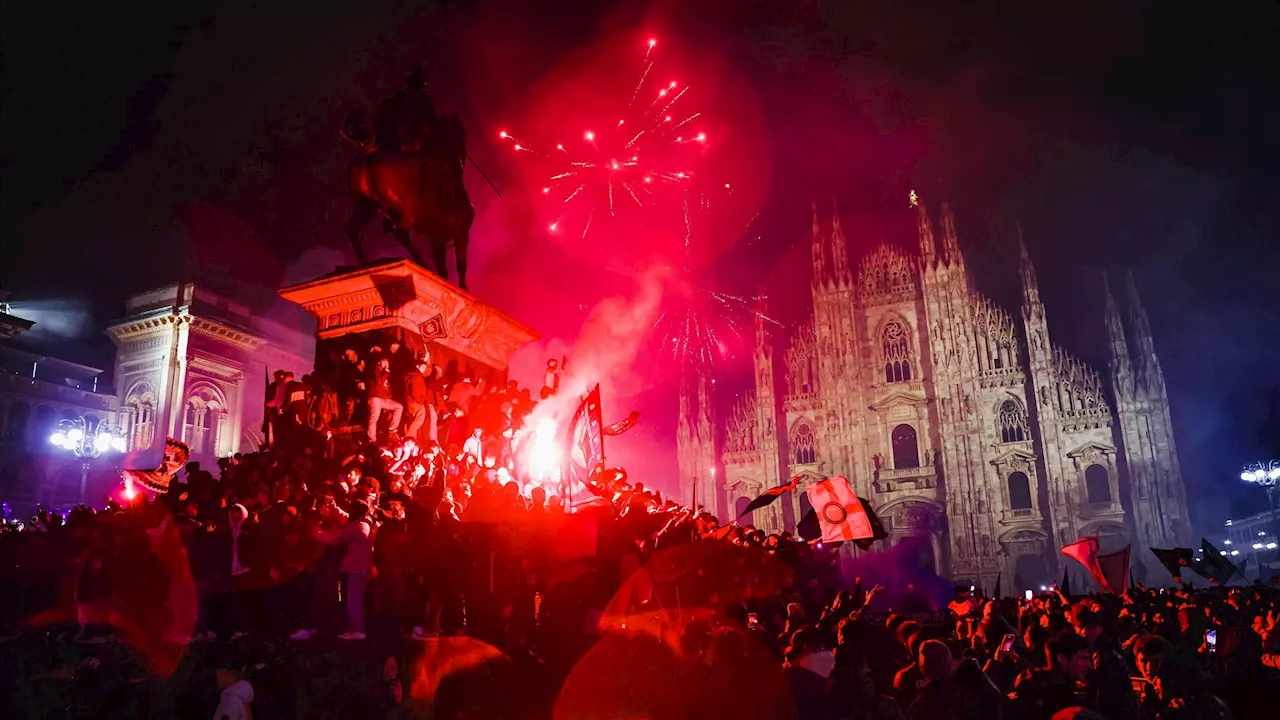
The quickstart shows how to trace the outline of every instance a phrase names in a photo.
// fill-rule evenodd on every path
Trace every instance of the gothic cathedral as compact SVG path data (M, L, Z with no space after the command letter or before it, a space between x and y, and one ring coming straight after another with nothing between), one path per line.
M803 483L831 476L846 475L859 495L870 501L892 537L870 552L896 552L947 577L993 587L1001 574L1006 588L1022 589L1057 581L1064 566L1058 547L1082 536L1099 535L1104 553L1131 544L1134 573L1142 576L1150 547L1189 546L1191 531L1164 383L1147 320L1131 275L1127 277L1127 324L1107 288L1105 319L1111 352L1109 389L1097 372L1052 341L1031 260L1023 246L1020 265L1022 304L1014 315L976 291L960 248L952 214L944 202L937 233L929 214L913 193L919 237L918 257L884 243L852 269L838 213L822 224L815 207L812 241L813 316L792 335L783 354L785 388L775 388L773 341L763 320L757 320L753 391L739 401L722 429L716 426L706 374L688 378L681 388L678 446L683 496L729 520L762 491L798 475ZM790 529L809 509L806 493L798 491L740 522L771 531Z

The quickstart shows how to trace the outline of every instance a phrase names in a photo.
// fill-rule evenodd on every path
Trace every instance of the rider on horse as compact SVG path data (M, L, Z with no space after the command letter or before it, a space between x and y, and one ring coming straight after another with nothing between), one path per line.
M412 152L422 150L424 141L439 117L432 99L426 87L425 76L421 70L415 70L408 78L404 86L382 103L374 120L374 139L381 149L395 148Z
M422 261L409 238L409 231L421 233L430 242L438 274L447 278L444 245L455 244L459 286L465 288L466 246L474 212L461 177L466 160L465 131L456 115L440 116L426 87L424 75L420 70L411 73L405 85L379 106L370 134L368 120L363 110L349 112L342 129L342 136L360 147L362 152L349 165L349 180L356 205L345 229L360 262L366 264L359 233L381 210L386 227L420 265Z

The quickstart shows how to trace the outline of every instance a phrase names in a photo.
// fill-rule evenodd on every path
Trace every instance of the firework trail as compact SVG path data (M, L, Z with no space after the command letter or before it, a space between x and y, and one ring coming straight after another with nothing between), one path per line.
M601 228L600 218L617 218L633 229L649 230L663 222L693 176L697 158L707 147L708 134L687 126L703 117L700 111L686 107L694 96L689 85L676 80L653 81L659 71L655 57L656 39L647 40L633 89L605 86L592 94L600 99L596 122L577 130L562 122L564 135L557 143L525 140L503 129L498 137L546 174L541 191L544 201L547 232L579 234L585 241L594 224ZM582 138L566 141L565 136Z

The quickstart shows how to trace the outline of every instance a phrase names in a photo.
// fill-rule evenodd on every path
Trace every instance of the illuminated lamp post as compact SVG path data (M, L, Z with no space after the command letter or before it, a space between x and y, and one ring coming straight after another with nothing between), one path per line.
M1273 460L1246 465L1240 476L1245 482L1255 483L1264 489L1269 501L1270 513L1268 525L1271 535L1267 543L1262 543L1264 549L1274 549L1280 540L1280 535L1276 531L1275 489L1280 479L1280 461ZM1259 571L1261 575L1261 560L1259 560ZM1259 544L1255 544L1253 548L1258 549Z
M87 482L91 461L106 452L122 453L128 448L124 438L113 434L108 424L100 421L91 425L83 415L72 420L61 420L58 429L49 437L50 443L72 453L77 457L82 459L82 473L80 489L80 503L84 504L87 488Z

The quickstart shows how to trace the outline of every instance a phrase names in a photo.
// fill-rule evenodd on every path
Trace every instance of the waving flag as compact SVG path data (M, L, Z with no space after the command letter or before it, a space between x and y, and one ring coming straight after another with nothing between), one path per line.
M640 416L640 412L636 411L632 411L625 419L607 426L603 428L603 434L610 436L618 436L635 426Z
M796 476L786 483L782 485L768 489L749 503L739 515L739 518L748 515L758 509L769 506L773 503L780 497L792 491L798 487L800 478Z
M1149 548L1159 561L1175 579L1180 579L1180 572L1182 568L1192 568L1193 552L1190 548L1180 548L1162 549L1153 547Z
M1130 546L1126 546L1122 550L1105 555L1098 556L1097 560L1100 571L1106 581L1105 588L1116 594L1123 594L1127 589L1130 576Z
M190 456L190 448L184 443L172 438L167 438L164 455L160 465L156 470L148 470L128 469L121 472L126 484L137 484L152 492L163 493L167 491L171 480L187 462Z
M1115 592L1111 586L1099 563L1098 551L1099 547L1099 541L1097 536L1087 536L1067 545L1061 546L1060 550L1062 554L1079 562L1089 573L1102 589L1108 592Z
M562 479L566 500L572 502L579 497L586 499L591 497L589 479L592 473L602 468L604 463L600 389L598 383L585 397L574 414L563 441L567 447L564 456L564 468Z
M1227 584L1239 571L1215 546L1202 536L1202 552L1203 558L1193 563L1193 570L1204 577L1219 584Z
M865 550L875 541L889 537L867 502L855 495L847 479L841 476L809 484L806 489L812 507L820 526L822 541L830 543L853 541Z

